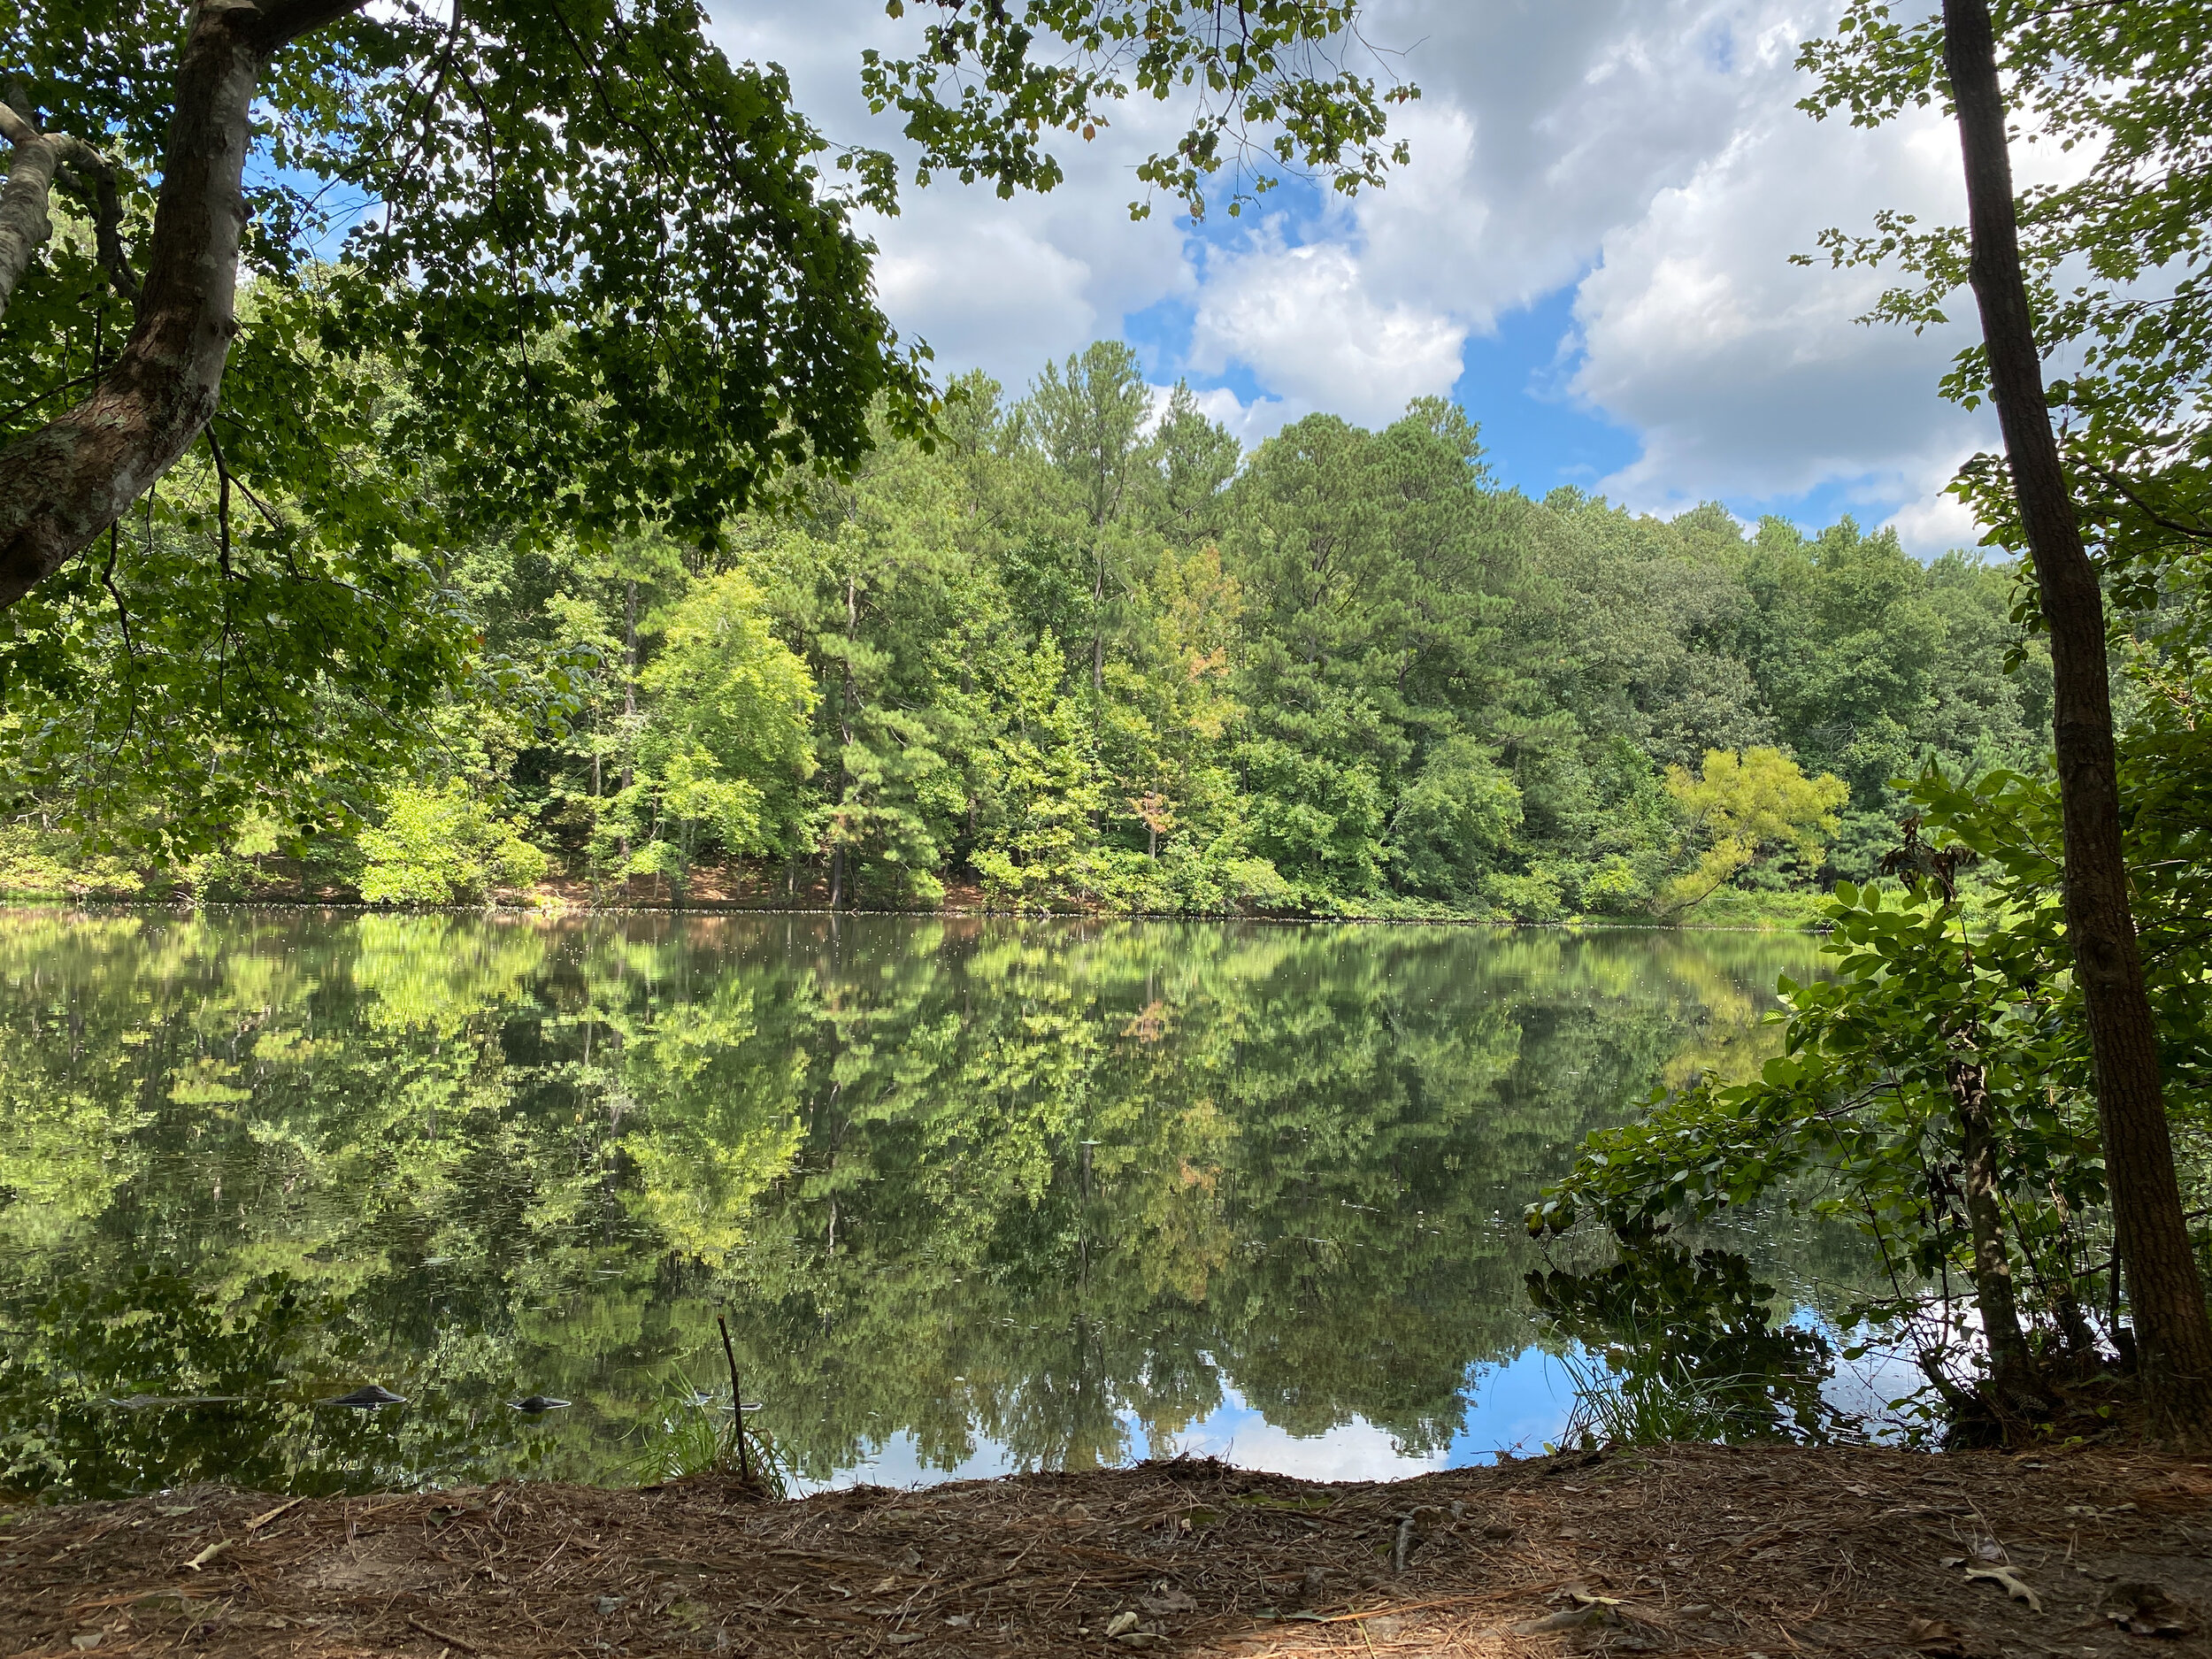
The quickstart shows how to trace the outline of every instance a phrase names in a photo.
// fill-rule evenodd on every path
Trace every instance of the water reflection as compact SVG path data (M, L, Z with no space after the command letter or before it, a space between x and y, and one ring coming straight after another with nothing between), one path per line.
M1517 1213L1579 1139L1663 1078L1755 1063L1774 974L1816 972L1813 941L1787 936L748 917L579 921L257 913L92 917L0 913L0 1486L128 1490L262 1440L256 1484L322 1491L507 1472L619 1479L672 1368L719 1377L713 1311L727 1308L748 1393L803 1482L1112 1462L1176 1447L1347 1472L1425 1465L1513 1444L1563 1411L1523 1280L1537 1261ZM150 1271L250 1349L254 1299L289 1294L313 1309L254 1363L111 1335L161 1322L127 1306ZM410 1400L339 1424L311 1402L370 1379ZM192 1393L245 1395L220 1411L119 1411L96 1400ZM532 1420L503 1402L535 1392L577 1404Z

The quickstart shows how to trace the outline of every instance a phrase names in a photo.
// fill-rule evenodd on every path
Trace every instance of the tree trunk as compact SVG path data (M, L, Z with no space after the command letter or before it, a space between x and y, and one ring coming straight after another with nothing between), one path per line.
M2212 1433L2212 1326L2184 1219L2157 1060L2155 1026L2144 981L2124 863L2103 610L2098 576L2085 551L2052 428L2019 253L2005 110L1986 0L1944 0L1946 62L1958 111L1971 225L1971 279L1982 320L1994 396L2050 641L2055 690L2054 726L2063 822L2065 901L2069 937L2086 1011L2104 1149L2120 1249L2126 1264L2147 1394L2162 1432L2193 1440Z
M1990 1356L1991 1394L2002 1414L2048 1403L2048 1395L2021 1326L1998 1195L1997 1147L1993 1129L1985 1068L1978 1063L1955 1060L1947 1070L1954 1110L1960 1125L1964 1199L1972 1251L1977 1302Z
M833 914L841 907L845 883L846 855L842 811L852 781L849 760L854 740L852 710L856 690L852 669L852 652L857 627L857 599L856 573L849 572L845 598L846 609L845 641L839 704L840 735L838 796L841 811L833 820L833 834L837 837L833 845L830 875L830 908Z
M624 687L625 753L620 772L620 788L626 792L634 783L633 758L630 750L635 740L636 695L640 663L636 618L637 584L634 579L626 583L625 682Z
M253 103L268 59L291 40L359 9L362 0L197 0L177 61L174 108L135 327L122 352L89 398L0 454L0 610L12 604L104 532L191 445L216 409L228 346L236 331L235 293L240 240L245 211L240 186Z
M1103 635L1103 604L1106 582L1106 559L1102 524L1094 529L1094 536L1098 538L1094 545L1094 629L1092 660L1093 686L1094 693L1102 692Z

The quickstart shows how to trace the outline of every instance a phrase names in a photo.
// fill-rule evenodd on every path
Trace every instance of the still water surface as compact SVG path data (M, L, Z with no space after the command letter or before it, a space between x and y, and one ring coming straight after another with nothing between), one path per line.
M1523 1282L1540 1260L1517 1215L1589 1129L1621 1120L1655 1082L1757 1062L1777 972L1816 972L1816 941L1803 936L744 916L552 920L280 912L101 915L13 910L0 927L0 1486L116 1491L203 1475L310 1491L523 1474L621 1481L680 1379L726 1386L714 1316L727 1315L747 1394L802 1483L920 1480L1190 1451L1320 1478L1401 1474L1539 1442L1559 1428L1571 1394ZM408 1397L373 1414L314 1403L370 1379ZM505 1403L535 1393L574 1402L534 1417ZM197 1408L146 1402L185 1394L235 1398Z

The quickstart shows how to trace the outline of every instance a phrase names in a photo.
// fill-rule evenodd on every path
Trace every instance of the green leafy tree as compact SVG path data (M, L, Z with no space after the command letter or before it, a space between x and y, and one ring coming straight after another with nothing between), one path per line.
M405 788L396 790L385 803L380 824L363 831L357 841L366 864L360 880L361 895L365 902L441 905L481 898L495 882L525 888L542 879L550 867L546 854L523 838L518 823L492 818L467 787L457 780L436 790Z
M845 151L837 184L780 69L728 62L693 0L372 10L360 0L256 0L190 9L73 4L12 12L0 26L12 188L0 227L0 363L16 399L0 439L0 608L22 606L5 650L11 691L35 687L57 710L103 699L95 756L169 724L157 691L209 729L235 722L250 741L230 771L299 781L323 745L344 769L440 697L469 641L445 622L440 562L469 535L571 534L597 542L655 525L700 545L792 468L847 472L875 442L871 421L918 434L933 408L918 349L901 343L877 309L856 210L895 208L895 166L881 151ZM896 102L925 177L946 167L1010 190L1056 182L1049 134L1095 129L1124 99L1184 97L1187 139L1144 176L1197 208L1229 134L1266 134L1276 163L1312 165L1350 188L1381 177L1383 93L1332 56L1356 8L1268 5L1225 31L1223 6L1197 4L953 14L925 27L921 58L862 66L879 108ZM204 442L211 481L167 562L149 549L127 611L113 581L127 515L179 504L155 487ZM112 600L122 672L86 680L87 639ZM334 693L363 705L355 725L306 718L299 701ZM221 793L207 812L168 826L178 846L219 841ZM54 231L57 186L75 190L83 216ZM143 666L127 616L161 618ZM362 476L362 450L376 450L389 477Z
M734 857L786 850L798 833L800 787L815 768L809 728L818 693L803 661L772 633L761 592L743 571L731 571L700 583L662 621L663 649L637 678L653 706L637 740L638 773L615 808L618 821L636 826L628 870L669 875L680 884L704 847Z
M1094 691L1104 690L1104 665L1110 611L1119 607L1139 573L1130 568L1145 542L1133 526L1152 458L1144 429L1154 401L1135 352L1119 342L1099 342L1063 365L1047 365L1019 415L1041 450L1071 491L1086 531L1090 590L1091 681Z
M1497 572L1512 557L1512 541L1502 504L1484 494L1475 432L1460 411L1430 401L1379 434L1319 415L1294 424L1261 447L1234 488L1240 518L1223 549L1244 595L1248 640L1240 689L1248 718L1233 757L1250 799L1252 845L1302 891L1321 899L1377 894L1385 883L1389 805L1433 744L1461 733L1480 737L1509 668L1501 665Z
M1449 897L1472 897L1479 892L1483 877L1497 868L1523 821L1519 791L1488 751L1468 737L1448 740L1432 749L1419 773L1398 797L1391 819L1390 854L1397 877L1410 891Z

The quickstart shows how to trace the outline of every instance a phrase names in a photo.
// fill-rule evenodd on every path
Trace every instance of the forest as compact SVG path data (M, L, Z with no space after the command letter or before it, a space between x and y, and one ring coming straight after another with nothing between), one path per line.
M436 601L481 647L417 734L345 777L358 818L287 860L301 826L249 801L209 854L167 865L87 856L61 824L88 794L81 770L135 755L66 754L35 706L9 711L10 733L57 781L17 803L9 881L35 890L175 887L218 899L298 886L378 902L468 905L557 874L599 899L694 900L728 892L856 908L933 906L956 884L994 910L1561 918L1810 915L1813 897L1839 877L1866 879L1893 839L1903 779L2032 766L2048 720L2048 665L2037 652L2008 672L2016 571L1962 551L1925 565L1846 519L1813 537L1777 518L1747 530L1717 504L1663 521L1563 488L1538 503L1494 483L1467 412L1431 400L1379 433L1313 415L1246 454L1184 387L1156 392L1130 348L1110 341L1046 369L1017 397L978 375L954 382L938 442L885 438L850 480L813 483L731 523L713 549L658 530L618 539L490 534L440 557ZM150 613L167 565L204 560L219 525L186 518L124 549L70 626L104 701L187 674ZM139 720L174 777L213 773L227 756L171 737L155 704ZM128 838L161 846L170 797L139 800ZM187 467L166 482L180 499L215 486ZM251 658L255 628L242 620L231 649Z
M1939 114L1958 138L1964 218L1936 224L1896 208L1826 231L1805 262L1884 273L1866 321L1922 329L1973 318L1939 390L2000 431L1951 480L1985 540L1925 565L1858 524L1745 526L1710 504L1665 522L1568 488L1532 501L1486 471L1478 410L1423 399L1380 432L1314 414L1244 453L1187 387L1157 388L1126 345L1101 342L1012 388L944 371L881 310L864 220L937 179L1039 192L1133 99L1173 105L1129 212L1235 213L1291 173L1345 197L1386 186L1410 150L1389 123L1415 85L1345 66L1362 8L1295 1L895 5L858 79L898 153L826 138L775 65L730 61L691 0L420 7L288 0L174 9L62 1L0 12L0 885L17 891L202 899L344 896L389 908L574 902L1335 918L1815 922L1828 933L1821 970L1780 979L1779 1050L1757 1064L1652 1071L1525 1204L1533 1240L1618 1251L1597 1287L1529 1286L1564 1320L1589 1295L1639 1310L1701 1230L1798 1205L1858 1232L1886 1279L1835 1322L1903 1333L1947 1432L1962 1443L2139 1432L2199 1450L2212 1438L2212 1328L2203 1269L2212 1160L2212 283L2200 229L2212 208L2212 4L2143 0L2036 10L1954 0L1904 20L1865 0L1798 50L1805 113L1871 129ZM2014 150L2049 141L2071 182L2016 180Z

